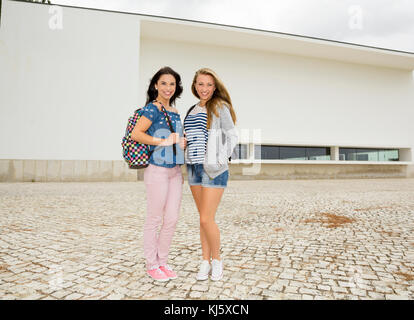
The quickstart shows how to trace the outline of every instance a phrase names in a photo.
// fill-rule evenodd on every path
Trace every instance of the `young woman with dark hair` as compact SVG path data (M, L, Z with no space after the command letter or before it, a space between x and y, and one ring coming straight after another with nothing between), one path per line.
M186 145L186 141L183 135L182 123L178 111L172 106L183 91L179 74L169 67L163 67L152 78L147 93L147 100L141 117L138 121L131 135L133 140L149 145L152 152L149 162L149 166L144 170L144 178L147 194L147 214L144 226L144 255L146 259L147 274L154 280L162 281L177 278L177 275L167 263L169 250L178 218L181 203L183 178L180 165L184 164L184 149ZM175 131L171 132L169 122ZM159 236L157 232L160 227Z

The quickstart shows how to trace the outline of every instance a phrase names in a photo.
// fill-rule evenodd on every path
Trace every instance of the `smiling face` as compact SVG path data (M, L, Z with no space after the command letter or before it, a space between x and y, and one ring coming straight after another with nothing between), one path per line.
M174 76L170 74L162 74L155 85L156 90L157 88L158 94L158 98L169 101L174 94L176 89L176 81Z
M203 74L199 74L197 77L195 84L195 89L200 99L201 104L205 104L207 101L211 99L215 90L215 85L214 78L210 75Z

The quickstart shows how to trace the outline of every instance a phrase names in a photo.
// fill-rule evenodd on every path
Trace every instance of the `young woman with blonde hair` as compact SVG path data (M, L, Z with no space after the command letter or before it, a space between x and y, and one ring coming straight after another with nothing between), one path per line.
M220 232L215 220L216 213L229 177L228 162L235 147L238 139L235 127L236 117L229 93L222 82L214 71L204 67L196 72L191 86L192 92L199 100L197 104L190 108L184 121L184 128L187 140L187 145L185 155L186 159L189 185L199 213L200 221L200 237L202 249L202 260L199 271L196 277L199 280L207 280L211 271L211 279L216 281L221 279L223 275L223 265L220 255Z

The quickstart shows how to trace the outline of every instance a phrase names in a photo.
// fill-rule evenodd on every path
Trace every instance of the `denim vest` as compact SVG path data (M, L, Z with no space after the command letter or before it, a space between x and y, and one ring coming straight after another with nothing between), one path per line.
M168 168L172 168L178 165L184 164L184 152L177 142L175 147L176 151L176 154L173 153L173 146L160 146L150 145L150 151L153 151L149 161L150 164ZM158 107L152 103L150 103L144 107L142 115L149 119L152 123L146 133L151 136L157 138L166 139L171 133L170 129L163 112L159 111ZM168 116L170 117L171 125L176 133L183 137L183 128L180 116L178 113L167 111Z

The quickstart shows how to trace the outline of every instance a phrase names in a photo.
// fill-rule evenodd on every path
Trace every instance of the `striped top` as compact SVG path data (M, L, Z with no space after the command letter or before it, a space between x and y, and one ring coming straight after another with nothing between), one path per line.
M184 129L186 134L187 142L187 155L188 163L193 164L199 163L203 163L206 151L207 142L208 138L207 121L207 114L204 107L197 105L190 113L187 117L184 122Z

